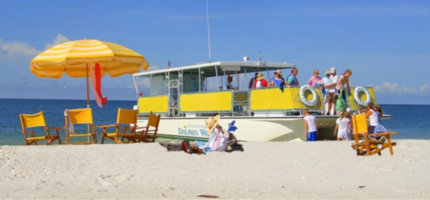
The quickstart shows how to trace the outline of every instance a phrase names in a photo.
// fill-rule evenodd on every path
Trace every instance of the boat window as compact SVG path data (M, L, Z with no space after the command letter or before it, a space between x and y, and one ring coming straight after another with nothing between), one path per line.
M184 93L197 92L199 91L199 70L197 69L191 69L189 70L184 70L183 73L183 91Z
M150 96L151 78L150 76L136 76L135 78L138 95L141 96L145 97Z
M219 89L221 85L220 78L216 76L217 72L215 69L215 67L204 67L206 68L201 68L201 82L202 86L201 91L219 91ZM221 72L218 67L218 74L219 72L221 76L222 74L222 72Z
M153 74L151 79L150 92L150 96L155 96L166 95L167 93L167 82L165 74L164 73L162 74Z

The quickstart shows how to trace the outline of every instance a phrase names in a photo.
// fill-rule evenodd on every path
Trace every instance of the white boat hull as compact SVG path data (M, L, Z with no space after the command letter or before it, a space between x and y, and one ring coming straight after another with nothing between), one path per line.
M238 128L234 133L238 140L243 141L284 141L298 139L305 139L304 132L304 125L302 117L238 117L222 118L219 123L219 124L226 129L228 128L228 123L235 120L235 124ZM208 118L162 118L159 127L158 136L162 138L196 140L207 140L209 136L205 124L205 120ZM335 118L331 117L317 118L320 129L319 138L325 139L330 139L332 127L334 128ZM144 119L138 119L138 127L146 126L147 121Z

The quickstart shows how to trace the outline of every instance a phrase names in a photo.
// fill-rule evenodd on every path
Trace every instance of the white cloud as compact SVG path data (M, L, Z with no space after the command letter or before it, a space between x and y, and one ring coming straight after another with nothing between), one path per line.
M23 42L11 41L13 42L4 42L1 38L0 41L0 49L2 53L9 57L15 57L24 56L33 57L39 54L42 50L38 50L34 47L27 43ZM59 32L56 37L49 43L46 44L45 47L48 48L57 44L68 41L70 40Z
M424 84L420 86L419 91L419 92L424 93L428 91L429 91L429 87L427 83L424 83Z
M56 37L52 40L52 42L45 45L46 50L47 49L58 44L65 42L70 41L69 39L60 33L58 33Z
M32 57L37 55L40 51L36 50L35 48L31 46L27 43L19 42L8 42L4 43L0 41L0 47L3 53L10 57L13 57L22 55L26 56L30 56Z
M413 87L399 86L399 84L397 83L385 82L381 85L374 86L375 92L385 93L401 95L413 94L418 95L425 94L429 92L430 90L429 85L426 83L425 83L418 87Z

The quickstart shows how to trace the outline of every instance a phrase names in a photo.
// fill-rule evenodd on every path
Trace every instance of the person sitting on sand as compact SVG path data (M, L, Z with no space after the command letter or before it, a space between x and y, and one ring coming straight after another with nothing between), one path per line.
M315 116L308 114L310 113L306 110L304 110L304 126L305 136L307 139L307 141L315 141L318 132L317 128L318 129Z
M274 76L271 81L270 86L271 87L280 87L284 85L285 85L284 79L283 79L281 74L281 70L277 70L274 72Z
M265 78L263 74L261 73L259 73L256 80L254 84L254 89L256 89L268 87L268 83L267 82L264 78Z
M323 86L323 82L321 77L319 75L319 71L318 69L314 69L313 76L309 79L308 84L309 85L313 87L318 87Z
M338 141L342 140L346 140L348 138L348 134L350 129L351 123L350 125L350 120L346 117L344 116L344 112L339 112L339 117L336 121L336 123L334 131L334 136L336 136L336 131L337 133L337 139Z
M294 67L291 69L291 73L287 78L286 85L289 86L299 86L299 82L297 78L298 71L296 67Z

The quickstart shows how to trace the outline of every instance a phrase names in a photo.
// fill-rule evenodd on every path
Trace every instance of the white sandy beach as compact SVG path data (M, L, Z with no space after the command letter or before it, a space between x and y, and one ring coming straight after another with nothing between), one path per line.
M56 198L176 198L199 198L198 195L216 195L222 198L251 198L255 199L268 198L417 198L430 198L430 140L397 140L398 146L394 148L395 156L390 156L388 150L384 150L382 156L357 157L348 142L323 141L311 143L299 142L278 142L244 143L245 152L224 153L220 152L204 155L190 155L183 152L168 152L158 144L93 145L73 146L60 145L50 146L0 146L0 198Z

